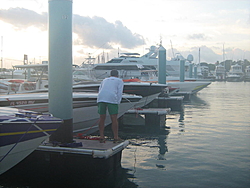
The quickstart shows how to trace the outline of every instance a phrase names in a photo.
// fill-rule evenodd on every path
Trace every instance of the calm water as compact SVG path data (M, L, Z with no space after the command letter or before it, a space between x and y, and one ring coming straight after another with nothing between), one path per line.
M201 91L189 101L184 102L183 112L173 112L167 116L166 124L167 128L164 130L158 130L146 132L144 127L131 127L123 129L120 133L122 137L127 139L132 143L123 151L122 162L123 169L116 181L112 183L115 187L130 188L137 187L141 188L164 187L168 188L195 187L209 188L213 187L238 188L245 188L250 187L250 82L244 83L213 82L211 85ZM98 186L103 188L103 185Z
M129 180L139 187L202 187L233 187L242 188L250 187L250 83L239 83L215 82L201 91L189 101L184 103L184 114L177 113L167 116L166 124L170 129L157 135L151 134L145 134L144 137L139 134L138 138L130 139L132 143L129 147L123 151L122 164L123 168L128 168L130 176Z

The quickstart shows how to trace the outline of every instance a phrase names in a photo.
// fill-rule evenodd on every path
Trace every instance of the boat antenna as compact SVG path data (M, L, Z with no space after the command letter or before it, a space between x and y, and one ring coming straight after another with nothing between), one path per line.
M105 63L105 54L103 50L102 59L102 63Z
M160 46L162 46L162 36L160 34Z
M172 41L170 39L171 46L173 57L174 59L174 53L172 45Z
M225 53L224 46L224 42L223 44L223 63L225 60Z
M28 55L26 54L24 54L23 64L26 65L28 64Z
M119 51L119 46L118 48L118 59L120 55L119 54L120 54Z
M199 66L200 64L200 47L199 49Z
M1 36L1 68L3 68L3 36Z

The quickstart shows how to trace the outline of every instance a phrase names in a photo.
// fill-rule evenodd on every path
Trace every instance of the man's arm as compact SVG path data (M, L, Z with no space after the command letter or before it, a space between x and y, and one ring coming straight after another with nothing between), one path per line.
M118 93L117 91L118 95L118 101L120 104L122 97L124 84L122 80L121 80L118 86Z

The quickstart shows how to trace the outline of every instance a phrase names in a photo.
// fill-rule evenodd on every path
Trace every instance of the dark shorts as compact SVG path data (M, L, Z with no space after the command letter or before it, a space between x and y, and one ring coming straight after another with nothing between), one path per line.
M106 114L106 113L107 108L110 115L117 114L118 114L118 104L107 103L103 102L99 102L98 105L98 112L100 115L105 114Z

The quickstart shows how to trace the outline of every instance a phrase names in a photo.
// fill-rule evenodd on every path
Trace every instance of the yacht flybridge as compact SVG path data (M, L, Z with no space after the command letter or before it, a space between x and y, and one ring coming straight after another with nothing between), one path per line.
M151 56L151 50L148 54L140 57L140 54L136 53L122 53L120 57L111 59L111 60L105 63L97 64L95 65L93 69L93 73L97 79L102 79L108 77L109 75L110 70L114 69L118 69L120 77L124 79L127 79L135 77L141 77L141 71L146 70L156 70L157 66L157 60L156 56Z
M226 81L233 82L239 82L244 80L244 73L242 69L242 65L238 64L234 65L232 65L230 71L229 71L226 79L228 80Z

